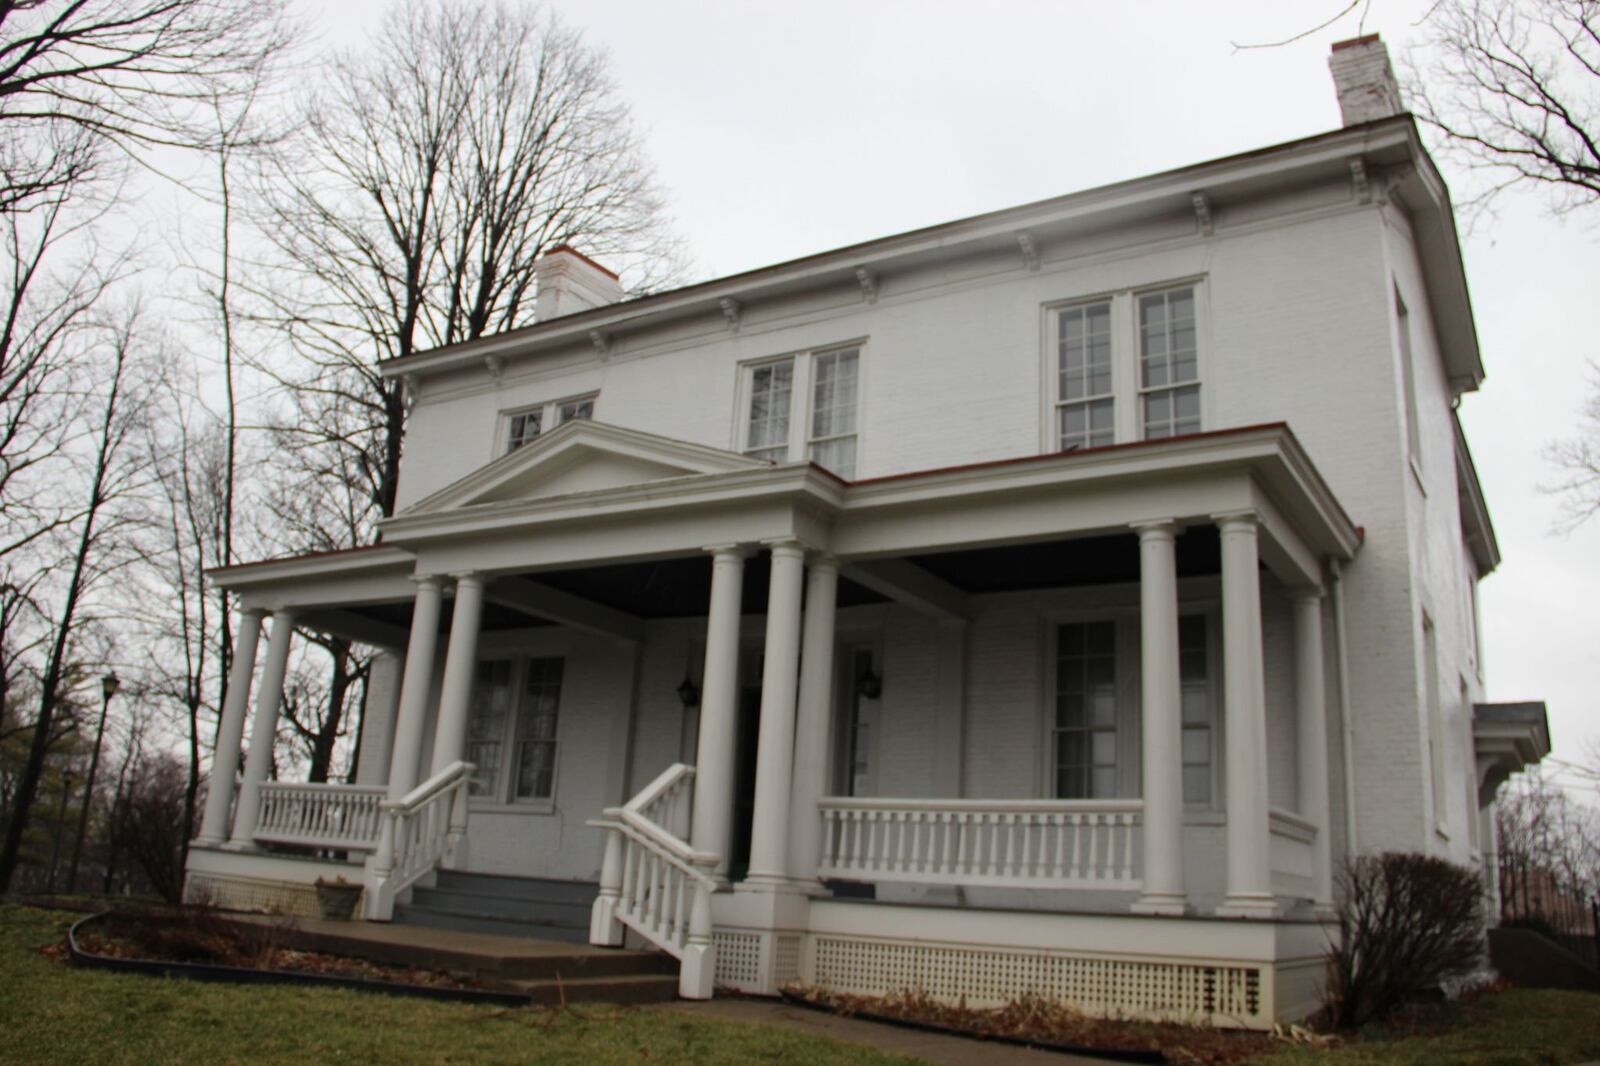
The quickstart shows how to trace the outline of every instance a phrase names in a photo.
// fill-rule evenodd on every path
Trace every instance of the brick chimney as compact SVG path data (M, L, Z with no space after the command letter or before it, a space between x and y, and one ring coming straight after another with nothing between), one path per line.
M536 263L536 321L542 321L617 302L624 294L616 274L563 243L552 248Z
M1329 65L1334 80L1344 126L1348 127L1404 113L1399 87L1392 68L1386 48L1377 33L1333 44Z

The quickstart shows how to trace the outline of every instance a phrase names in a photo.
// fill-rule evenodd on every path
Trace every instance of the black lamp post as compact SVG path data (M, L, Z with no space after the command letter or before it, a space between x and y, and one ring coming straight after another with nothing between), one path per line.
M78 823L76 837L70 865L67 887L69 892L76 888L81 855L95 784L110 700L120 687L120 681L112 671L101 678L102 703L86 786Z

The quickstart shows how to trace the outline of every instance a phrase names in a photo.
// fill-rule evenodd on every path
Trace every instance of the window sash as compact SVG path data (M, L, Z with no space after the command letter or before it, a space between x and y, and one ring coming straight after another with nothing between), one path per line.
M745 454L781 462L787 455L789 444L789 431L793 399L794 360L789 359L755 366L750 369L749 401L745 423L746 427Z
M1051 749L1054 760L1054 794L1059 799L1115 798L1119 790L1118 729L1119 701L1116 622L1110 619L1063 624L1057 628L1056 697Z
M468 724L468 760L475 765L468 791L472 798L494 803L536 802L553 799L557 762L560 693L564 661L558 657L522 659L500 658L478 661Z
M1109 445L1115 442L1115 411L1113 358L1112 301L1107 300L1061 309L1056 314L1056 443L1059 450L1066 451Z
M574 420L592 420L596 397L592 395L561 402L557 408L557 425Z
M1199 432L1201 427L1196 288L1191 285L1157 292L1140 294L1136 299L1140 386L1139 413L1144 439L1153 440Z
M855 474L858 404L859 348L848 348L817 354L812 363L812 398L808 458L848 480Z
M1211 804L1213 794L1214 700L1212 695L1208 618L1203 614L1180 615L1179 626L1180 708L1182 727L1182 777L1183 799L1186 804Z
M509 428L507 446L507 451L514 451L535 439L540 435L543 412L543 407L514 413L509 416Z

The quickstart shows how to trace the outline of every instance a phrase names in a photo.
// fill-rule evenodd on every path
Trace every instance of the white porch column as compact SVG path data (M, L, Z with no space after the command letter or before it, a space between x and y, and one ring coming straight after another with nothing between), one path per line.
M1182 717L1179 656L1179 616L1175 549L1176 523L1166 521L1136 524L1140 542L1142 710L1143 890L1132 908L1136 913L1182 915L1187 909L1183 864Z
M386 786L391 762L403 659L395 650L386 649L377 653L371 660L363 705L355 784Z
M417 589L414 603L401 684L401 691L388 778L387 798L391 801L399 801L416 787L420 771L419 763L428 704L430 698L442 594L442 579L432 575L415 578Z
M280 610L274 613L266 658L261 677L243 780L230 840L235 845L253 844L253 830L258 818L260 806L260 789L271 769L277 724L283 700L283 686L296 617L292 611Z
M788 832L794 754L796 706L801 633L801 612L806 550L794 540L771 545L771 569L766 625L760 721L748 882L769 887L787 884Z
M712 568L698 736L691 841L694 849L718 855L718 877L726 876L730 838L734 782L735 733L737 724L739 637L744 562L749 550L732 545L713 548Z
M260 608L247 608L240 613L239 627L235 639L227 693L220 720L200 833L194 842L204 845L218 846L229 838L228 815L233 798L234 776L238 761L262 622L266 612Z
M820 823L817 805L826 792L830 762L833 716L833 677L838 561L828 555L813 559L807 572L793 764L792 799L790 806L788 872L792 879L806 886L814 886L820 843Z
M1314 905L1325 908L1332 907L1331 845L1328 754L1325 700L1326 696L1322 618L1322 593L1320 589L1299 592L1294 597L1297 718L1297 777L1299 814L1317 827L1313 848Z
M484 579L479 573L458 574L442 685L431 772L436 775L453 763L465 758L470 704L476 669L476 655L483 599Z
M1226 783L1226 896L1217 913L1224 916L1271 917L1278 912L1270 881L1269 829L1263 648L1260 603L1258 521L1253 511L1215 516L1221 535Z

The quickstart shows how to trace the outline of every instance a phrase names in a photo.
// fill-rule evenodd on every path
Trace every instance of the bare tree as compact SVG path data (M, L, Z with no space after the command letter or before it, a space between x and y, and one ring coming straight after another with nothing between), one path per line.
M1585 0L1442 0L1428 14L1427 62L1410 70L1407 90L1416 116L1443 135L1445 150L1488 182L1475 199L1483 203L1510 186L1529 185L1543 190L1557 211L1600 205L1600 1Z
M1590 361L1590 392L1579 413L1578 424L1572 435L1553 442L1546 447L1546 457L1561 471L1560 479L1547 489L1560 497L1562 513L1558 528L1569 532L1600 512L1600 362ZM1596 752L1596 765L1600 767L1600 752Z
M108 506L131 489L138 474L137 467L124 461L124 446L134 431L140 404L128 397L139 338L136 309L120 319L102 324L99 340L105 349L98 360L106 379L98 415L88 428L89 448L84 507L76 523L75 548L54 619L49 648L38 682L39 699L27 761L13 799L3 844L0 848L0 895L8 890L16 868L20 846L48 752L57 709L62 702L71 656L91 585L110 571L105 557L107 543L119 525Z
M607 56L539 6L469 3L464 0L408 0L393 9L365 50L338 55L304 106L297 139L259 176L263 230L276 252L252 284L261 317L286 329L302 365L278 376L305 397L320 397L346 414L335 433L302 419L294 427L307 444L350 454L342 461L368 493L373 518L394 509L404 418L400 387L377 373L382 361L530 323L535 262L548 247L571 242L624 268L642 289L680 270L679 247L667 232L662 201L629 115L607 74Z
M211 131L205 120L208 103L252 91L266 63L283 49L288 33L282 0L32 0L0 3L0 130L0 209L6 209L33 196L78 183L83 169L103 160L107 152L138 159L156 146L206 144Z

